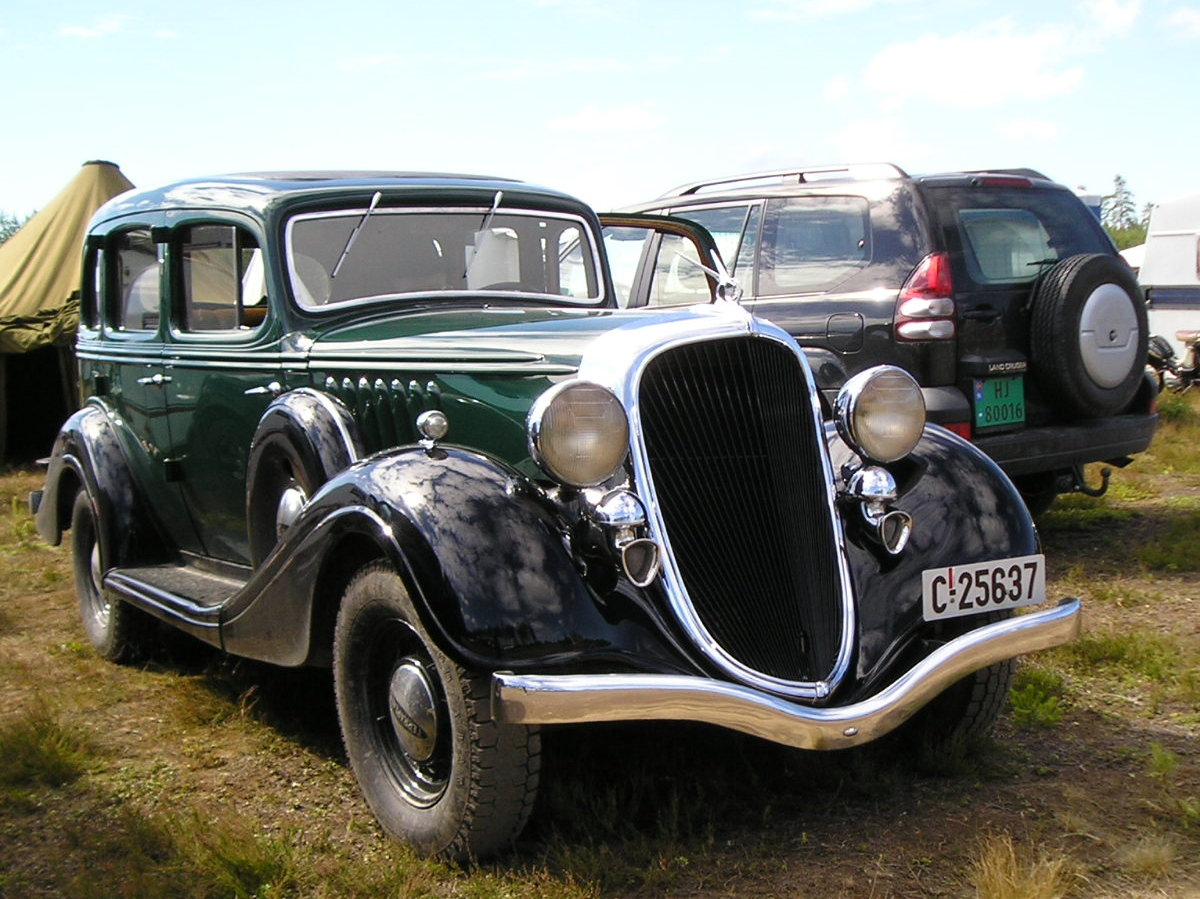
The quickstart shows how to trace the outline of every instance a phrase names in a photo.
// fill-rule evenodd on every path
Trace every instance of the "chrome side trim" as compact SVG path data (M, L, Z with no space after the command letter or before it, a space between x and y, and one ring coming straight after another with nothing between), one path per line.
M493 675L493 713L498 722L528 724L562 724L636 720L682 720L714 724L800 749L838 749L866 743L893 730L962 676L1005 659L1067 643L1078 637L1082 603L1073 597L1052 608L983 626L938 648L879 693L855 704L838 708L816 708L799 705L750 688L697 676L639 674L583 675L519 675L500 671Z

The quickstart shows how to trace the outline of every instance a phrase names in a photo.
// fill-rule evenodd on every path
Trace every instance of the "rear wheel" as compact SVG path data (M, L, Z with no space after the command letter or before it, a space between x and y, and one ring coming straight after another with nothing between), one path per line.
M89 641L102 656L112 661L123 662L140 657L146 649L153 621L140 611L119 600L106 598L101 581L106 567L98 534L97 516L87 491L81 488L75 496L70 527L75 585L82 624Z
M378 820L390 834L415 846L420 852L465 861L491 855L513 842L528 818L539 781L540 736L536 727L499 724L491 718L490 677L468 672L442 653L425 632L401 578L386 565L371 565L356 577L344 595L335 631L334 676L339 719L346 749L359 786Z

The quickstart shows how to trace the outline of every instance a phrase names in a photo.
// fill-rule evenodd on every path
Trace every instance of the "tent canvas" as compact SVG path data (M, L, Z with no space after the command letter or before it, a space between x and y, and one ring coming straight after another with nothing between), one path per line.
M112 162L94 161L86 163L72 181L0 248L0 460L35 457L48 451L55 432L74 404L76 378L71 350L78 321L78 299L84 235L92 215L104 202L134 186Z
M81 269L83 241L88 221L100 205L133 186L113 162L93 161L84 164L79 173L58 195L0 247L0 353L21 353L72 338L78 321L77 295Z

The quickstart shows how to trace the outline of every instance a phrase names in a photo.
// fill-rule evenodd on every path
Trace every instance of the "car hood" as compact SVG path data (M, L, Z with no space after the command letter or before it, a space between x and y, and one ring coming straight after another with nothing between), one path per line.
M635 335L647 329L687 329L690 322L704 322L711 328L715 314L747 321L749 317L741 308L721 312L711 305L665 310L604 310L497 308L413 311L371 318L330 328L317 334L308 348L309 361L318 368L324 363L349 363L371 368L373 362L390 365L435 364L449 371L458 370L503 372L514 368L567 374L578 370L584 358L594 358L596 344L642 343Z

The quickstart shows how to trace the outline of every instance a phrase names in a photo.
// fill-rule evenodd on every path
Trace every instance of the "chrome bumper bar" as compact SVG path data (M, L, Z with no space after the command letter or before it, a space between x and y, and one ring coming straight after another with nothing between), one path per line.
M838 749L866 743L898 727L914 713L961 677L1005 659L1071 642L1080 632L1081 602L1069 598L1053 608L1000 621L972 631L941 646L875 696L849 706L829 708L802 706L746 687L696 676L640 674L560 675L522 675L500 672L493 675L493 714L498 721L517 724L559 724L638 720L679 720L710 723L801 749Z

